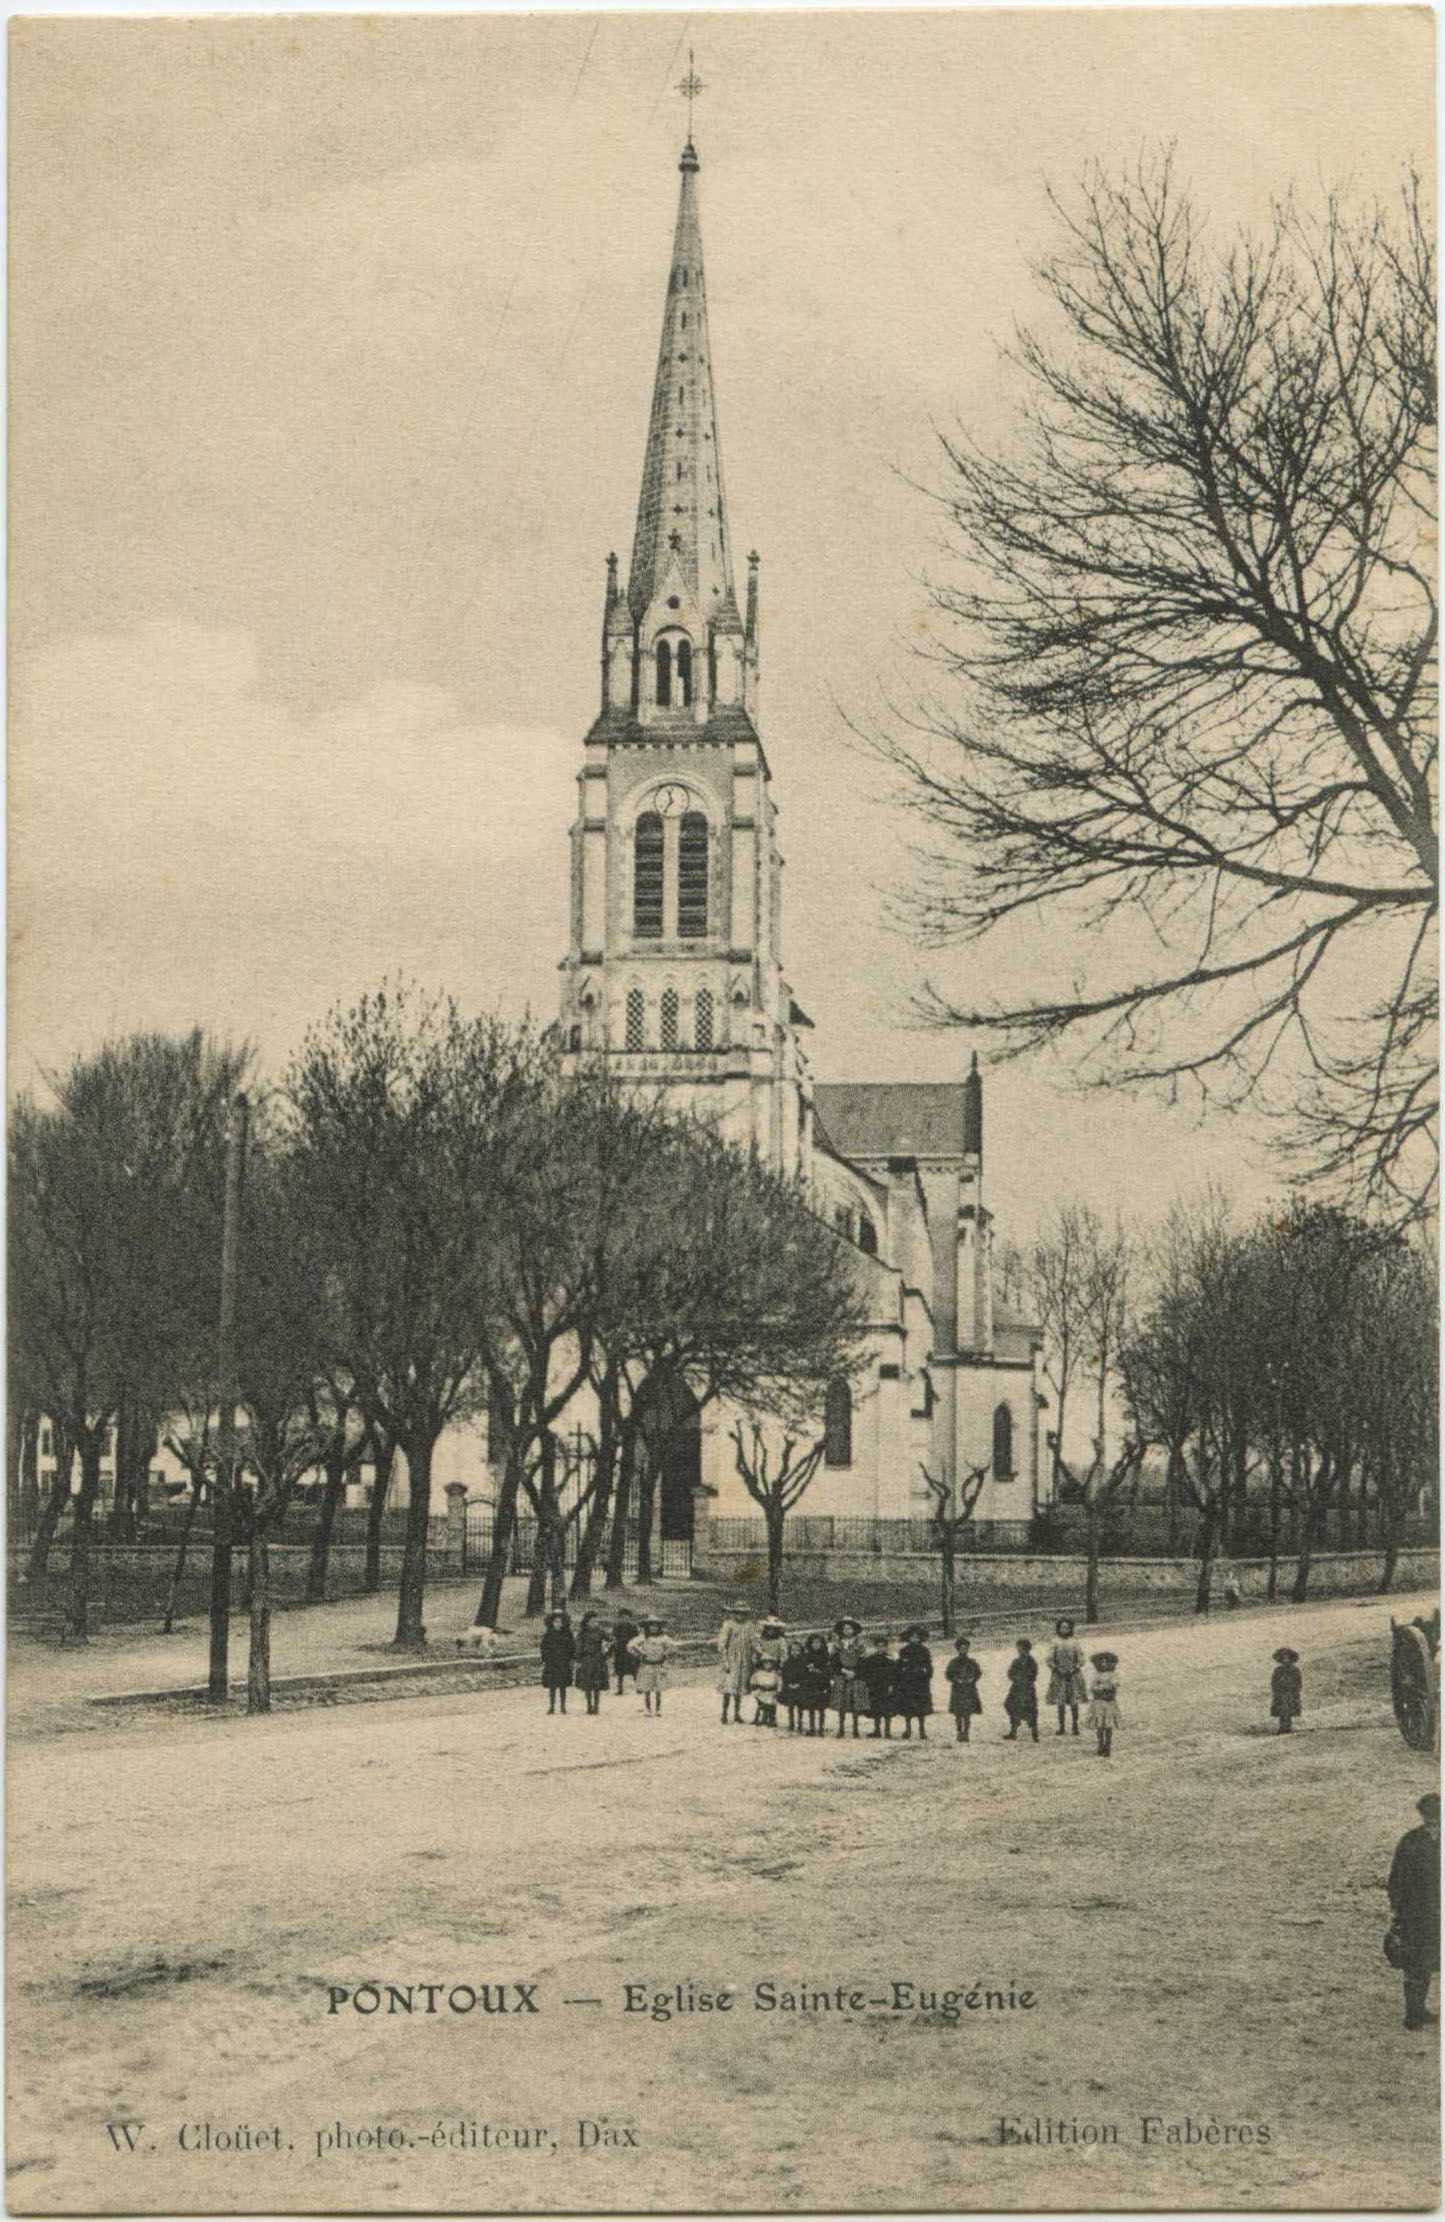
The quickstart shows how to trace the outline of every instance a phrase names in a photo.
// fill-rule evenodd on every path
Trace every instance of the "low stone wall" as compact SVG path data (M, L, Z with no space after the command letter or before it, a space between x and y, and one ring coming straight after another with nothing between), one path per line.
M968 1553L957 1561L960 1590L975 1586L989 1591L1077 1601L1083 1587L1086 1564L1081 1556ZM841 1587L895 1584L926 1585L937 1581L939 1561L935 1553L787 1552L785 1562L788 1577ZM1137 1596L1193 1594L1199 1574L1194 1559L1154 1559L1129 1557L1100 1560L1100 1585L1104 1594ZM1367 1593L1377 1588L1383 1571L1383 1555L1378 1551L1316 1553L1312 1561L1309 1585L1310 1597ZM694 1551L694 1573L723 1583L756 1581L766 1573L765 1561L752 1551L711 1551L703 1540ZM1394 1586L1402 1591L1438 1585L1440 1551L1415 1549L1399 1554ZM1227 1562L1245 1597L1264 1598L1267 1589L1269 1561L1232 1559ZM1280 1558L1278 1589L1286 1597L1294 1572L1294 1558Z

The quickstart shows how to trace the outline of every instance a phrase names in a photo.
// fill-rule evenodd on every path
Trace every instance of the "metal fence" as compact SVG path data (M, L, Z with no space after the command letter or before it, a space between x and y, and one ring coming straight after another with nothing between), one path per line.
M784 1524L784 1556L835 1553L875 1557L939 1553L938 1531L928 1516L895 1519L795 1514ZM1032 1519L970 1521L958 1547L970 1553L1079 1557L1087 1547L1087 1524L1081 1507L1050 1505ZM1171 1513L1162 1505L1113 1508L1100 1524L1100 1556L1112 1558L1192 1557L1199 1539L1193 1514ZM1333 1508L1314 1540L1317 1549L1383 1549L1377 1521L1352 1508ZM713 1517L706 1526L706 1544L712 1552L766 1556L767 1530L761 1517ZM1226 1556L1267 1559L1271 1549L1267 1509L1250 1503L1232 1525ZM1439 1540L1435 1522L1424 1516L1404 1522L1397 1540L1401 1549L1433 1547ZM1277 1540L1282 1558L1299 1549L1298 1523L1286 1521Z

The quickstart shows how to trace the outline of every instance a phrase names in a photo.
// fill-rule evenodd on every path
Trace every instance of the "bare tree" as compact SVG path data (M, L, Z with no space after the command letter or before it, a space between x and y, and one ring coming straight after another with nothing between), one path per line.
M780 1446L769 1447L764 1422L754 1416L745 1427L740 1418L731 1429L736 1469L748 1492L763 1514L767 1540L769 1609L776 1614L780 1608L785 1521L807 1491L822 1460L825 1444L821 1437L809 1444L791 1433L785 1433Z
M931 994L935 1021L998 1030L1010 1051L1066 1042L1092 1085L1150 1085L1279 1111L1300 1163L1357 1205L1412 1213L1433 1190L1437 1165L1435 716L1436 608L1434 592L1435 301L1428 200L1413 177L1393 207L1279 206L1266 235L1214 245L1166 156L1116 179L1094 171L1075 204L1055 200L1063 244L1038 271L1056 327L1022 334L1013 362L1026 391L1012 448L986 455L963 433L944 442L958 568L933 591L943 623L945 682L892 719L880 746L930 835L907 909L924 943L1004 941L1019 920L1048 926L1029 946L1060 952L1057 980L1026 1000L968 1008Z
M290 1135L304 1215L325 1261L326 1345L349 1375L363 1410L406 1457L410 1490L395 1642L403 1650L421 1649L433 1454L441 1431L476 1408L492 1219L496 1207L498 1138L513 1091L529 1088L538 1045L491 1020L465 1020L452 1003L421 1001L402 988L384 987L330 1017L309 1036L288 1077Z
M10 1126L10 1292L29 1377L44 1384L44 1404L63 1430L62 1472L68 1489L72 1451L80 1460L80 1487L73 1500L67 1640L88 1641L92 1529L106 1444L124 1406L157 1410L175 1393L180 1369L212 1300L219 1224L220 1138L229 1098L248 1053L215 1046L198 1029L184 1038L141 1035L111 1042L75 1063L55 1085L56 1104L42 1109L26 1098L16 1106Z
M988 1470L987 1465L970 1468L964 1478L952 1486L920 1461L920 1471L932 1501L931 1519L939 1545L942 1583L941 1608L943 1636L952 1637L955 1631L957 1583L956 1572L958 1554L964 1543Z
M1065 1431L1069 1393L1080 1359L1085 1334L1086 1264L1092 1216L1078 1202L1056 1206L1053 1222L1030 1254L1028 1273L1030 1295L1044 1339L1043 1367L1054 1397L1055 1425L1052 1434L1051 1495L1056 1499L1066 1446Z

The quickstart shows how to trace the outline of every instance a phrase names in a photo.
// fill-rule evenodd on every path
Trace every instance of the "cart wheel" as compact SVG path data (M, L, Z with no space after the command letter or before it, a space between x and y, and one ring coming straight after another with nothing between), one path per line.
M1437 1710L1434 1662L1422 1631L1412 1625L1392 1624L1392 1696L1396 1719L1403 1737L1414 1750L1429 1751L1434 1750Z

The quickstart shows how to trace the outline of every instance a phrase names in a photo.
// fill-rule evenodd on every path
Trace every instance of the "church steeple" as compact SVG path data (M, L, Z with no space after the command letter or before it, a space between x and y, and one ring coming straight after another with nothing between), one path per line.
M704 626L738 628L711 365L697 181L700 163L690 135L680 158L681 184L627 596L633 620L641 626L655 604L672 591L691 602Z

